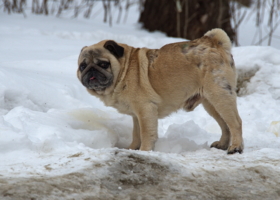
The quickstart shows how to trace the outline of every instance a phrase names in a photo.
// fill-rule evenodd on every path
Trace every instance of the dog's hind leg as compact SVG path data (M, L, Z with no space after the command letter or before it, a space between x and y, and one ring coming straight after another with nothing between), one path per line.
M214 147L218 149L227 150L230 142L230 134L229 129L227 125L220 115L215 109L208 101L209 100L203 99L202 103L205 109L209 114L210 115L215 119L221 128L222 132L222 135L219 141L217 141L211 144L211 147Z
M240 117L238 113L236 102L236 94L233 90L234 87L229 87L225 88L218 84L210 84L212 83L205 85L204 90L204 98L206 98L209 103L214 107L216 111L220 116L226 124L229 130L230 134L230 141L228 149L228 154L231 154L237 152L242 153L243 149L242 128L242 122ZM222 144L221 140L226 140L226 135L224 135L219 142L211 144L213 145Z

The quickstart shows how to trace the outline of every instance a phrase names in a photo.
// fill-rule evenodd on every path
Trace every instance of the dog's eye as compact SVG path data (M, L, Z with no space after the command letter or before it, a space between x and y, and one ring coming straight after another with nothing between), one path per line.
M103 69L107 69L109 67L110 63L105 61L102 61L98 63L98 66L102 67Z
M87 67L86 63L82 63L79 68L80 68L80 71L82 71Z

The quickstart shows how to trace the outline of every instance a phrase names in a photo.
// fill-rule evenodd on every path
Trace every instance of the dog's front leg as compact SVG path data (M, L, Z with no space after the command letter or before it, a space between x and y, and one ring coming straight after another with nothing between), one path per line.
M133 116L133 129L132 142L129 147L128 149L130 149L135 150L140 148L141 142L140 133L140 129L138 119L136 116Z
M155 143L158 137L157 129L158 125L158 115L157 106L153 103L149 103L148 105L146 104L138 111L137 116L140 128L140 133L141 143L140 150L144 151L148 151L153 150L154 146Z

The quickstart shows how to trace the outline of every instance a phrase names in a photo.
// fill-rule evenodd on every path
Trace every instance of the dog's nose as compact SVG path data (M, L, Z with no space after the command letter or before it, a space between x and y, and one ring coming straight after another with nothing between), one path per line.
M95 72L97 70L93 67L92 66L89 70L89 72Z

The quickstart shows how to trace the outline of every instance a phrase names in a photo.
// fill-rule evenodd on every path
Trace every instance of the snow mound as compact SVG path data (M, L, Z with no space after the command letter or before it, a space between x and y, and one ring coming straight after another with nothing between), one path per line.
M239 47L233 49L233 53L236 64L238 75L238 79L239 95L247 95L256 92L256 93L265 94L268 90L274 99L279 100L280 98L280 80L279 82L280 63L279 50L275 49L271 47Z
M200 138L204 138L207 134L207 132L202 129L192 121L189 121L182 124L173 124L169 126L165 135L165 137L161 138L159 138L155 145L155 151L159 151L169 153L176 153L188 151L195 151L201 149L209 149L209 146L206 141Z
M86 199L135 199L133 198L149 199L254 199L258 200L269 199L275 200L279 198L280 170L278 161L276 157L280 155L277 151L275 157L270 156L266 157L267 152L259 151L257 155L262 155L262 159L257 159L253 162L248 162L250 157L255 156L253 152L246 155L230 156L218 154L210 157L200 152L194 154L182 155L151 152L143 152L127 150L111 149L106 150L82 154L78 153L63 158L63 162L57 163L45 163L44 169L48 175L52 171L57 172L61 167L67 168L77 161L84 166L82 169L78 169L74 172L52 176L32 176L29 178L17 176L6 179L0 178L0 192L7 200L14 199L75 199L79 200ZM217 164L209 166L209 161ZM16 182L17 187L13 187Z
M280 51L270 47L243 47L233 48L233 55L238 72L241 85L237 102L238 109L243 122L243 134L245 146L244 154L228 156L225 151L209 148L209 144L220 139L221 129L213 118L206 113L202 106L198 106L193 112L187 113L181 110L159 121L158 131L159 135L154 151L146 152L121 149L129 146L132 138L132 120L130 116L120 114L112 108L105 107L98 99L88 94L76 77L77 58L81 48L104 39L112 39L137 47L159 48L164 44L183 40L165 37L163 33L149 33L134 26L120 25L112 28L92 20L70 19L29 15L27 20L18 15L6 15L0 13L0 32L1 36L0 77L0 199L155 199L279 199L280 139L279 134L280 106Z

